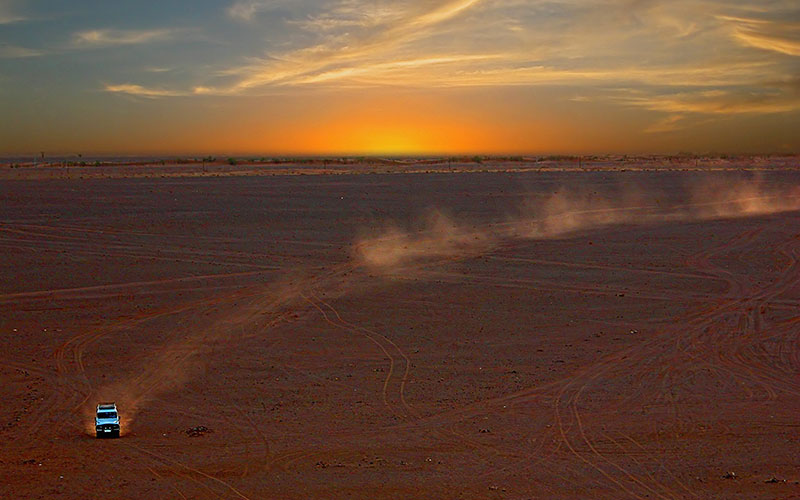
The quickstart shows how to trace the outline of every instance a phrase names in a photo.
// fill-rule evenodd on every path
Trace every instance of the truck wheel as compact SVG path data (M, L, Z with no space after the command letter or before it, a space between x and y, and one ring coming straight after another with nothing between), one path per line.
M97 438L101 438L102 437L102 433L100 431L96 431L96 436Z
M120 436L120 432L119 430L111 432L113 433L111 437L115 438L119 438Z

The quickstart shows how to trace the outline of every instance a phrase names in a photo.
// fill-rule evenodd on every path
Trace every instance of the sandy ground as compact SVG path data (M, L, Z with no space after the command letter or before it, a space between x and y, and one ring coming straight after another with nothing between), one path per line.
M734 196L770 201L723 211L688 194L695 185L731 186L753 181L754 174L682 172L523 172L478 173L19 180L0 181L0 382L0 498L488 498L800 498L800 219L796 196L800 172L757 174L756 192ZM92 435L92 406L102 399L117 400L124 420L121 440L97 440ZM583 217L557 229L540 225L542 202L561 192L583 192L582 202L557 205ZM198 425L212 430L196 438L185 432Z

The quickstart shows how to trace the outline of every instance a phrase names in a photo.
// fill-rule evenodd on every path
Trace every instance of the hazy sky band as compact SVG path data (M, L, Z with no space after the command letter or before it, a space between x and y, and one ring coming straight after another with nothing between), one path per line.
M534 1L511 0L391 1L337 0L276 0L120 2L0 0L0 106L4 119L0 125L0 153L61 152L175 153L179 152L384 153L730 151L773 152L798 150L800 118L800 6L796 1L578 0Z

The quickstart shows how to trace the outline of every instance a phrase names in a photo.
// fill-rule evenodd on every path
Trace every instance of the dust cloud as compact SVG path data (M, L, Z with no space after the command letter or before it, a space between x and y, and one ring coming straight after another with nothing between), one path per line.
M404 230L395 225L361 237L353 247L354 259L373 272L390 275L404 273L423 261L466 258L493 250L506 242L518 240L540 240L569 237L578 233L614 225L633 224L650 224L673 221L688 221L743 217L800 210L800 187L776 187L758 177L747 180L703 180L687 186L679 196L637 186L620 186L602 191L586 187L562 189L546 197L530 197L515 215L501 221L474 226L449 218L438 212L424 219L419 230Z
M464 257L483 253L493 248L497 240L497 236L486 229L459 223L439 210L431 212L421 223L419 231L406 231L397 226L389 225L372 236L362 237L354 246L356 261L371 269L390 269L424 259L457 256Z

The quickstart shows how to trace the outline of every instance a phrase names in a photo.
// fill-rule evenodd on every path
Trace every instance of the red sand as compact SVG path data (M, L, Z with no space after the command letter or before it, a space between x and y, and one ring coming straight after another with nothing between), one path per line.
M800 498L800 282L800 213L793 211L745 217L604 226L548 240L505 239L485 248L420 260L391 275L362 267L353 256L353 242L390 220L408 228L430 208L440 208L468 226L482 228L507 219L527 199L568 186L655 186L676 204L701 172L550 172L11 181L0 182L0 333L3 339L0 370L1 498L661 498ZM99 441L92 436L91 408L100 399L117 400L124 420L123 438ZM769 186L798 186L800 174L786 172L764 178ZM214 432L190 438L185 430L203 425Z

